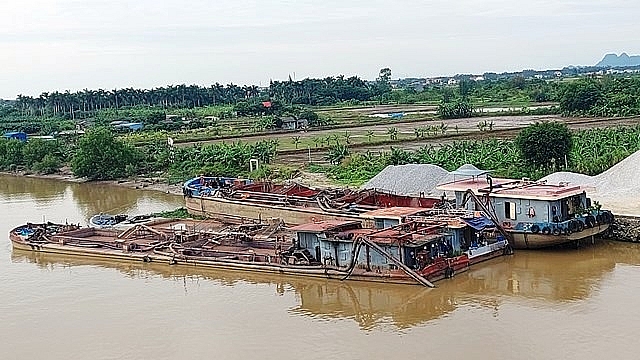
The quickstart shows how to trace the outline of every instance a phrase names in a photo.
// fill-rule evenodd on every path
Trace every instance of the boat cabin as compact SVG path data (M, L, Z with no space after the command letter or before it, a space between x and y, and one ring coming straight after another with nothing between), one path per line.
M327 265L331 264L340 267L344 267L348 266L351 260L351 253L353 246L354 239L358 233L367 232L361 228L361 222L355 221L329 220L299 225L292 228L289 230L295 233L295 240L294 247L307 251L310 256L310 261Z
M438 189L455 193L455 199L456 207L471 211L484 211L489 208L503 228L518 230L533 227L539 231L546 227L550 232L555 227L548 224L557 224L561 227L568 226L568 222L585 212L591 205L584 189L579 186L571 186L565 183L551 184L526 180L517 180L486 177L472 177L461 180L439 185Z
M374 228L379 229L383 229L393 227L405 222L409 217L418 215L424 212L425 208L413 207L389 207L370 211L359 215L363 218L369 220Z
M324 265L345 268L351 266L354 253L356 257L356 267L371 271L383 272L397 270L398 266L390 257L399 260L405 265L415 269L423 267L436 257L446 257L462 253L461 242L457 236L463 236L463 231L458 232L454 229L450 228L447 222L440 221L418 222L407 222L384 228L362 228L360 222L354 221L323 221L321 222L300 225L289 229L296 234L296 242L294 246L308 253L312 258L312 262L320 263Z

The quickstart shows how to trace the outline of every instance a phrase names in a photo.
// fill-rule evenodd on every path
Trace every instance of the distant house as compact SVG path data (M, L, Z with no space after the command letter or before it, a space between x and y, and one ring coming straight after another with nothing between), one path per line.
M6 139L13 139L18 140L22 142L26 142L28 137L26 133L22 132L15 131L13 132L8 132L4 133L3 137Z
M143 123L123 123L119 124L113 126L117 130L121 130L138 131L143 129L144 125Z
M85 131L80 129L75 129L77 130L67 130L61 131L57 133L57 136L76 136L85 134Z
M293 117L284 117L286 118L282 118L282 124L281 128L284 130L296 130L303 129L307 127L308 127L308 120L306 119L296 119Z

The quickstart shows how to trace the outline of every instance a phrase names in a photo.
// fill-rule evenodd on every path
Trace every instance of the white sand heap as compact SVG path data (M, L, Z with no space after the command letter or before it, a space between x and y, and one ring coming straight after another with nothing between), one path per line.
M426 164L408 164L406 165L390 165L362 186L362 189L377 189L401 195L409 195L439 196L443 193L436 189L436 185L453 180L453 176L446 170L436 165Z
M640 214L640 151L638 151L628 157L606 171L593 177L582 174L567 172L556 172L545 177L541 180L546 180L550 183L568 182L570 184L584 186L588 194L594 200L600 202L604 207L612 210L617 213L632 214Z

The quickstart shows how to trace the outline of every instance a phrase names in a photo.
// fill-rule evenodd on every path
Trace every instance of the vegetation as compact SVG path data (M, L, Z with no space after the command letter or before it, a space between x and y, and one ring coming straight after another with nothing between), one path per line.
M542 122L529 126L520 132L516 139L515 143L523 159L535 165L546 166L553 164L560 164L568 161L572 145L572 136L566 124L557 122Z
M561 111L567 115L596 116L608 117L640 115L640 77L635 76L631 77L605 77L600 79L596 78L583 78L563 84L560 90L559 101Z
M141 155L138 150L131 145L115 138L109 130L104 128L97 128L85 134L78 142L77 148L71 162L71 167L74 175L81 177L85 177L91 180L108 180L135 175L136 165L141 160Z
M189 214L186 208L181 207L176 209L172 210L155 213L152 213L151 216L156 217L171 219L188 219L190 218L203 219L202 217L196 216Z
M15 140L10 140L2 139L0 142L0 170L7 170L11 171L22 170L32 171L44 174L49 174L57 171L62 165L66 158L67 153L65 144L57 141L47 141L40 139L33 139L26 143Z
M480 168L493 170L495 175L505 177L538 179L554 171L561 170L577 172L592 175L599 174L636 151L640 150L640 126L614 128L582 130L573 133L569 157L572 161L565 167L564 162L546 163L533 163L525 159L518 147L517 141L494 139L461 141L436 147L426 146L414 151L407 151L393 148L389 151L378 154L370 152L353 154L345 158L337 165L325 167L314 166L311 170L325 172L333 179L343 184L360 185L370 179L387 166L413 163L436 164L450 171L468 163Z

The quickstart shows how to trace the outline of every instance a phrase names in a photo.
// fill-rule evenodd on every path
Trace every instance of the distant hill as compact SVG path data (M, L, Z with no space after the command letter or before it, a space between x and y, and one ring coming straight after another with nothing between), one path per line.
M598 67L619 67L636 66L640 66L640 55L630 56L625 53L619 55L613 54L609 54L605 55L601 61L594 66Z

